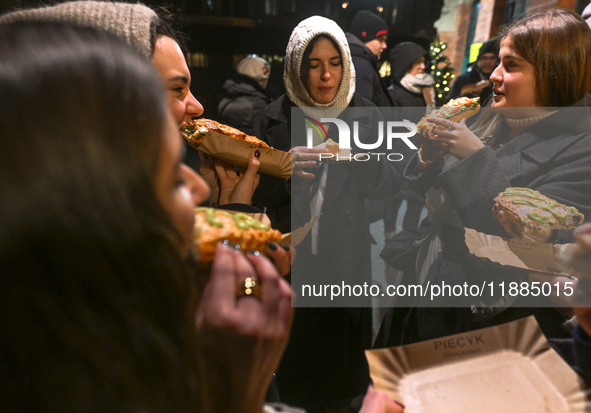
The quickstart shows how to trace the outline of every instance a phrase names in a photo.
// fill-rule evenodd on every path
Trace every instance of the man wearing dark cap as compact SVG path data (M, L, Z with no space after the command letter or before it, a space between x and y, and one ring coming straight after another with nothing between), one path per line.
M454 99L461 96L472 97L480 97L481 105L485 104L492 94L492 83L489 79L491 74L498 64L498 47L496 39L488 41L482 45L479 51L477 62L468 68L467 72L456 78L448 95L448 99Z
M379 107L386 107L393 105L379 75L378 66L378 61L382 52L387 46L386 42L388 33L388 27L383 19L369 11L361 11L356 14L346 35L350 47L352 58L356 73L356 92L365 98L371 101Z

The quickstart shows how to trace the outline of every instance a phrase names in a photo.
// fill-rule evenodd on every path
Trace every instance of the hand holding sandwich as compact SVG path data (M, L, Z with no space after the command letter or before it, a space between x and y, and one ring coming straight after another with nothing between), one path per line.
M325 148L310 148L302 146L292 148L289 152L292 156L292 168L294 174L306 179L314 179L315 175L311 172L304 170L317 166L318 162L320 159L320 154L329 152L329 150Z
M219 411L242 413L261 412L266 390L278 365L288 340L293 314L291 303L291 289L288 283L280 277L278 271L268 259L260 254L245 254L221 243L217 245L210 279L205 288L196 316L196 323L200 331L202 340L202 354L207 363L203 364L209 371L211 379L206 385L212 388L219 386L227 390L223 394L233 396L220 399L212 399L214 410ZM261 293L260 297L239 297L236 293L236 286L242 284L249 277L256 277L260 283ZM208 394L215 395L222 393L212 391Z
M237 203L250 204L254 193L259 183L260 175L257 173L260 165L260 161L257 155L261 156L258 150L251 155L247 169L240 168L240 176L236 172L235 165L228 162L216 159L214 161L214 166L219 182L219 205L223 205Z
M429 139L441 144L447 145L450 153L460 159L464 158L476 151L484 147L483 142L475 135L470 131L466 125L466 121L464 118L459 122L454 122L448 119L444 119L437 117L427 117L427 121L438 126L429 131Z
M449 154L449 148L447 144L443 144L430 139L429 137L426 137L421 134L417 134L418 142L420 143L419 154L421 162L425 167L430 164L443 157Z
M533 232L525 234L519 225L512 221L508 219L507 215L502 209L500 204L496 203L493 207L492 213L493 217L500 223L507 234L510 238L522 240L526 240L534 242L548 242L548 241L552 233L544 234Z
M258 185L260 177L258 171L260 164L259 158L255 156L256 152L252 154L246 169L241 168L241 174L237 175L235 171L235 165L212 157L199 152L201 163L199 173L205 180L211 189L210 196L208 200L218 205L223 205L234 203L250 204L254 192Z

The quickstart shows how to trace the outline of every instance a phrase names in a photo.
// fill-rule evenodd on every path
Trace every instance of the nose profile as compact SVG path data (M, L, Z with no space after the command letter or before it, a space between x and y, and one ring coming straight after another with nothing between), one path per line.
M204 113L204 109L200 102L197 100L191 92L190 91L187 97L185 112L188 116L190 118L200 116Z
M490 76L490 80L496 85L501 83L502 79L500 65L498 65L493 71Z
M186 185L190 192L191 198L195 205L197 206L206 200L209 196L210 192L210 188L202 177L196 173L193 169L186 165L182 163L181 168L182 172Z

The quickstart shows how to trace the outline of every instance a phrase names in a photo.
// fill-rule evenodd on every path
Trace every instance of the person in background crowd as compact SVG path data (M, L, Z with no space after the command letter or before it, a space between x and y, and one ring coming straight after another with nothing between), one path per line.
M392 102L386 90L386 86L380 76L378 64L383 51L387 48L388 27L384 20L370 11L365 10L357 13L352 20L349 31L346 35L350 50L355 71L355 91L361 96L371 101L378 107L392 107ZM385 199L365 199L368 218L371 223L381 220L392 222L389 218L393 215L391 205L395 202L391 196ZM393 218L394 232L397 218ZM393 231L391 227L385 231Z
M476 63L471 65L465 73L457 77L453 83L448 96L448 100L464 96L467 97L480 97L481 106L484 106L492 96L493 85L490 76L498 64L498 39L493 39L486 42L480 47Z
M260 110L272 102L271 95L267 92L266 88L271 71L270 63L266 60L255 55L249 55L240 61L236 69L237 74L234 78L226 80L222 89L225 95L218 105L218 112L219 120L252 136L252 123L255 117Z
M191 75L182 50L178 42L178 37L166 20L166 16L160 16L153 10L145 5L117 2L87 1L72 1L52 6L20 10L6 14L0 20L4 22L15 21L59 21L83 27L91 27L108 31L123 39L145 56L150 58L164 83L169 99L169 104L176 122L180 128L193 118L203 114L203 107L190 91ZM211 189L208 201L234 209L250 211L249 205L254 191L258 183L258 160L253 155L246 173L240 176L236 176L234 165L210 158L201 162L196 158L191 161L192 165L197 167ZM185 144L188 158L195 150Z
M348 122L365 108L358 118L361 142L375 142L378 134L377 127L382 117L374 104L355 93L355 81L353 65L345 34L334 21L317 15L301 21L292 33L286 52L284 79L287 93L261 111L254 122L255 135L277 149L291 151L295 158L293 175L289 183L263 174L254 198L255 205L265 207L276 223L287 231L302 226L314 216L323 213L298 248L298 258L292 268L291 282L302 282L301 278L314 282L362 284L371 280L371 237L364 202L368 197L382 198L398 189L399 176L391 162L342 162L330 165L325 162L317 162L318 154L328 150L306 147L306 129L304 116L292 116L292 108L296 107L306 116L317 118L338 118ZM369 381L369 372L364 350L371 346L371 308L366 308L297 308L289 346L276 375L281 401L304 407L310 412L345 411L351 400L365 391ZM312 133L315 146L326 138L339 141L338 129L326 123L327 137Z
M395 111L397 120L408 120L416 124L428 113L434 108L436 92L434 87L435 82L432 76L426 72L429 56L428 52L419 45L411 42L406 42L396 45L390 52L390 57L392 85L387 89L394 107L399 108ZM379 215L384 220L384 235L386 240L392 238L397 232L397 218L402 202L406 199L406 210L404 215L402 229L408 229L417 228L424 203L425 194L419 194L412 190L406 181L402 179L400 191L381 204L377 201L368 201L368 209L373 212L370 216L374 215L380 208ZM397 168L402 172L415 151L404 145L400 145L396 150L404 156L402 161L396 163ZM385 276L387 284L394 284L398 273L386 262ZM409 139L418 147L417 135Z
M526 15L503 29L499 55L501 64L492 72L493 92L492 107L469 129L464 121L458 123L431 117L426 119L441 127L434 129L405 169L405 176L414 188L427 191L428 219L415 231L403 231L390 240L380 255L403 273L402 284L453 282L458 285L518 279L522 276L513 270L497 268L469 254L465 243L464 228L470 228L486 234L517 238L523 237L510 224L493 199L509 187L523 187L535 190L563 204L575 207L588 218L591 210L591 120L584 99L591 86L591 29L580 16L563 9L550 9ZM397 304L386 313L376 342L378 347L405 344L495 325L533 314L548 339L569 336L562 324L565 318L551 307L528 308L527 297L491 296L484 299L464 296L447 302L443 308L426 308L433 303L418 298ZM450 157L426 160L422 157L432 143L448 145ZM537 240L552 243L572 242L572 233L561 231L553 231Z
M268 259L255 253L246 255L230 247L219 244L210 274L189 272L188 262L183 260L192 238L195 205L207 197L209 190L201 177L181 165L182 141L160 79L149 61L111 34L95 29L66 26L58 22L22 22L0 23L0 159L0 243L4 246L0 252L0 398L3 412L74 412L79 413L133 411L262 413L265 392L287 342L292 315L291 290ZM240 296L237 291L247 277L256 277L261 285L261 299ZM202 291L196 280L210 277ZM42 107L31 121L30 109ZM276 259L289 254L277 248Z
M347 39L350 49L355 72L356 82L356 93L365 98L373 102L377 107L386 107L393 106L379 73L378 62L382 53L387 46L388 27L383 19L369 11L360 11L355 16L351 23L350 30L346 34Z
M430 113L435 106L435 82L433 78L426 70L429 60L429 53L418 44L411 42L404 42L395 46L390 53L392 84L388 89L394 107L409 108L398 111L400 119L406 119L417 124L423 116ZM404 180L401 190L397 195L391 208L391 218L385 220L386 239L394 235L396 215L402 201L407 200L407 208L403 223L403 229L409 229L418 227L421 212L424 205L424 194L419 194L413 191ZM402 169L415 153L409 148L403 145L404 157ZM412 139L415 144L419 146L415 135Z
M392 85L387 89L395 107L425 107L424 111L417 111L409 112L409 120L414 123L418 123L424 115L430 113L435 106L436 102L435 80L426 70L429 63L429 53L418 44L411 42L403 42L395 46L390 52L390 56Z

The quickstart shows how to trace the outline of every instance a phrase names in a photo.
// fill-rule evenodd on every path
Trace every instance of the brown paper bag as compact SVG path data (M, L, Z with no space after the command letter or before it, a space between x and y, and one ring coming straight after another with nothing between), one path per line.
M568 276L569 272L569 268L560 260L555 257L560 253L568 253L568 251L575 247L575 244L562 244L562 245L511 239L485 234L472 229L465 228L465 241L471 254L486 260L505 266L526 271L557 276Z
M259 172L264 173L286 179L291 178L291 156L289 153L272 148L262 148L256 145L237 139L222 134L214 131L210 131L205 136L202 144L194 147L206 154L211 156L237 165L246 168L251 155L257 149L261 151Z

